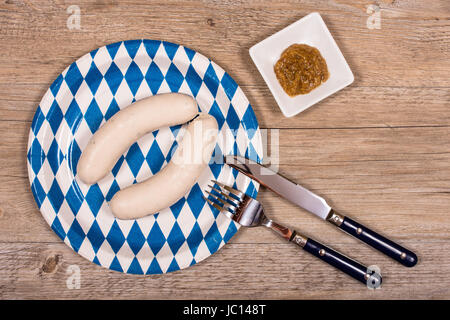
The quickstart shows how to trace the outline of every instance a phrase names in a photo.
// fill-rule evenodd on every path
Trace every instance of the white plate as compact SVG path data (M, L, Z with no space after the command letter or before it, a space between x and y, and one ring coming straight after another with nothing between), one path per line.
M319 13L311 13L280 31L253 46L249 51L250 55L259 71L270 89L282 112L287 117L291 117L303 111L316 103L351 84L354 80L353 74L345 59L325 24ZM328 80L317 88L307 94L291 97L284 92L276 77L274 70L274 65L286 48L295 43L306 44L317 48L325 59L327 64L330 76Z
M170 161L171 150L175 150L182 135L180 126L162 128L139 139L119 160L109 175L94 185L83 184L76 175L76 167L82 151L96 130L119 110L140 99L160 93L181 92L195 97L200 110L215 116L219 126L219 139L213 155L219 159L228 154L237 154L259 161L262 157L262 142L256 118L245 94L237 84L222 68L201 54L183 46L163 41L138 39L114 43L92 51L74 62L61 73L46 92L37 109L30 130L27 158L31 189L42 215L58 236L75 251L92 262L113 270L134 274L159 274L186 268L201 261L217 251L237 232L238 225L206 203L203 192L213 178L256 197L259 185L251 179L222 163L212 163L205 169L189 192L173 205L156 214L133 220L121 220L114 217L107 203L119 189L144 180L155 174Z

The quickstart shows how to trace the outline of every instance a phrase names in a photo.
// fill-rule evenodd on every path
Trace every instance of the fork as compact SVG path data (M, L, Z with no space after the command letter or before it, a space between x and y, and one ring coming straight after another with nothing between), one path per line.
M289 228L279 224L266 217L262 204L255 199L238 190L217 181L213 180L211 181L219 187L218 189L213 185L207 185L211 190L204 190L212 199L203 197L210 205L240 225L246 227L253 227L264 226L274 231L283 238L298 245L306 251L354 278L372 288L378 288L381 284L382 279L380 274L375 271L370 269L356 261L328 247Z

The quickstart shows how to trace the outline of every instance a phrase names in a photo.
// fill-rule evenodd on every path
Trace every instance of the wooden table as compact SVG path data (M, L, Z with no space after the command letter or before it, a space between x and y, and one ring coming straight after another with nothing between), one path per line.
M450 2L446 0L424 1L405 0L387 1L258 1L160 1L156 2L132 0L62 1L3 0L0 4L0 247L0 298L146 298L157 299L180 298L370 299L421 298L450 298L450 32ZM75 253L58 238L43 219L33 199L27 176L26 152L28 133L33 115L45 91L61 71L78 57L100 46L117 41L136 38L162 39L188 46L213 59L233 76L247 95L262 128L279 129L279 163L281 172L326 197L338 210L387 235L417 252L420 260L416 267L407 269L266 190L262 190L259 197L273 217L370 265L378 264L384 276L383 289L370 290L263 229L242 230L220 251L199 264L185 270L158 276L133 276L108 270L91 263ZM293 118L283 117L266 85L249 57L249 47L314 10L320 12L355 74L355 83ZM65 11L71 3L81 8L81 30L69 30L65 24L70 15ZM378 5L381 15L381 29L369 29L367 7L371 4ZM68 289L69 265L78 265L81 273L80 289Z

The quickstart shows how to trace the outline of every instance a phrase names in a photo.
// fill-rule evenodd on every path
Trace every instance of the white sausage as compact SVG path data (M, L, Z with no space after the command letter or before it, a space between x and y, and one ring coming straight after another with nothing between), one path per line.
M171 126L184 123L192 119L198 112L196 101L188 95L176 93L169 93L167 94L161 94L149 97L136 102L118 112L95 132L82 154L79 160L77 168L77 172L81 180L87 184L91 184L95 183L107 175L111 170L120 157L132 144L145 134L162 127Z
M111 210L116 217L122 219L134 219L142 217L146 215L156 213L163 209L168 207L187 194L209 162L217 140L218 130L217 122L214 117L206 113L200 113L198 117L190 123L188 125L180 143L169 163L159 172L145 181L128 187L117 192L109 203Z

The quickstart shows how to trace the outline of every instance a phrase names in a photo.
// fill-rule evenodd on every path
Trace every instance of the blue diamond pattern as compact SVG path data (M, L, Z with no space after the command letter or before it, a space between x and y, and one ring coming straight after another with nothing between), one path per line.
M176 138L182 127L182 125L178 125L170 127L170 129L174 137L175 138Z
M109 54L110 54L111 59L114 59L116 55L118 50L122 43L118 42L119 43L114 43L106 46L107 49Z
M75 215L77 214L83 202L84 198L84 197L78 187L75 183L72 183L66 195L65 196L67 202L69 206Z
M216 224L215 221L205 236L205 242L210 252L216 252L218 249L223 238L222 237Z
M237 227L236 227L235 223L230 223L226 232L223 238L224 242L227 243L237 231Z
M123 245L125 241L125 238L116 220L114 222L106 238L106 239L115 253L117 254L117 253Z
M194 57L196 53L195 51L186 47L184 49L190 61L192 61L192 60Z
M187 194L165 211L153 216L154 221L148 236L144 235L137 221L132 222L130 230L121 220L114 219L107 228L104 214L111 214L106 211L99 212L114 195L119 189L119 172L122 166L128 166L135 181L142 170L142 164L146 161L152 173L156 174L171 158L179 145L174 141L169 148L160 144L167 136L156 131L152 132L154 140L148 152L143 152L138 144L134 144L117 162L112 170L114 179L105 179L95 185L81 186L76 174L77 166L82 150L80 146L86 146L86 139L82 143L78 139L89 136L97 131L103 120L107 121L125 105L119 105L117 101L124 101L123 93L128 90L118 92L119 86L127 86L133 95L137 94L143 81L149 87L152 94L158 94L165 80L170 91L177 92L186 84L192 95L202 102L198 111L206 110L217 119L219 130L231 130L236 138L237 128L243 128L247 138L245 150L238 150L236 140L232 145L232 150L226 149L227 153L243 154L259 162L262 156L255 151L262 150L256 117L249 103L237 98L236 105L220 106L215 99L219 90L223 90L231 101L239 87L227 73L221 72L212 63L202 64L206 60L193 50L170 43L152 40L132 40L113 44L93 51L85 59L92 59L84 79L76 63L71 64L64 76L60 74L50 87L51 95L40 103L33 118L27 155L32 192L38 206L56 234L62 239L68 241L74 250L87 257L85 246L91 246L95 255L89 255L90 261L117 271L138 274L159 274L174 271L194 264L201 260L197 256L200 243L205 242L211 254L218 250L221 243L227 242L238 231L234 222L227 222L226 228L220 227L213 221L211 227L203 232L200 227L201 220L212 216L199 214L210 210L215 218L220 212L205 205L202 188L206 187L195 184ZM87 110L81 109L81 102L74 98L82 90L87 90L96 97L89 101ZM212 178L221 179L223 165L212 163L206 169ZM185 235L179 217L187 218L185 210L192 212L192 229ZM232 184L255 198L257 191L253 183L244 185L236 180ZM98 89L104 79L112 97L111 102L105 102ZM71 129L70 137L54 137L63 122ZM62 111L55 96L72 99L66 111ZM155 257L136 257L144 245L148 245ZM140 54L148 55L150 65L144 76L142 70ZM130 64L122 73L117 64L122 59L132 60ZM212 159L220 158L225 152L217 144ZM172 61L164 75L158 61ZM183 50L190 62L178 59L177 50ZM205 101L210 101L209 93L201 91L203 85L214 95L210 105L205 105ZM123 254L121 249L126 241L133 255ZM173 137L177 137L181 125L170 127ZM171 223L166 239L162 230L168 227L162 224ZM72 212L73 218L66 212L59 214L63 207ZM241 174L232 169L232 177L236 179ZM110 245L114 256L106 258ZM172 215L175 222L167 221L167 215ZM73 177L71 181L59 181L64 178ZM168 251L160 251L166 245L170 247ZM44 144L48 150L46 155L43 150ZM104 260L112 261L106 266ZM137 100L132 96L125 99ZM143 265L140 259L147 260ZM186 70L185 76L180 70ZM81 86L84 80L87 86ZM50 205L43 205L48 201Z
M72 224L67 233L67 236L72 247L77 253L79 249L86 236L83 231L83 230L77 220L75 219Z
M123 76L120 70L114 62L112 62L112 63L108 70L105 74L104 78L110 89L112 94L115 95L123 79Z
M46 118L50 126L53 133L55 135L60 125L63 118L63 114L56 100L54 100L51 107L50 108L49 112L47 114Z
M172 92L178 92L181 85L184 79L183 75L182 74L177 68L174 64L171 64L167 72L165 77L166 81Z
M76 141L77 140L73 140L70 145L69 148L69 156L70 154L69 163L69 167L75 176L76 174L77 166L79 159L81 155L81 151Z
M174 257L167 271L168 272L170 272L175 271L180 269L180 268L175 258Z
M129 41L124 41L124 45L129 55L132 59L134 59L139 48L142 42L141 40L127 40Z
M120 189L119 185L118 185L116 180L114 180L105 198L107 200L105 201L110 201L115 194L115 193L119 191Z
M101 73L98 69L95 63L92 62L89 70L87 74L86 75L85 80L93 95L95 95L103 77Z
M55 217L55 218L52 223L51 227L58 236L59 236L63 241L66 236L66 234L58 218L59 217Z
M92 100L84 116L85 119L92 133L95 133L100 126L101 123L103 119L103 115L95 99L92 99Z
M113 168L112 171L113 176L116 177L125 159L125 157L123 156L121 156Z
M165 50L170 60L173 60L174 57L179 48L179 46L175 44L169 42L165 42L164 40L163 45Z
M255 120L256 118L252 108L248 107L242 118L242 123L246 124L245 125L245 129L247 130L249 138L252 139L254 136L258 128L258 124Z
M74 95L74 97L77 92L83 81L83 77L78 68L76 63L72 63L67 72L64 78L64 79L73 95Z
M97 256L96 255L92 261L94 263L101 266L101 265L100 261L99 261Z
M189 235L186 240L189 247L193 255L195 255L198 249L198 247L203 240L203 235L197 221L196 221Z
M203 82L201 78L197 73L192 65L190 65L186 74L186 80L191 91L194 97L196 97Z
M240 119L235 110L235 109L230 107L227 114L226 119L228 125L230 129L235 130L237 130L239 127L240 123Z
M158 144L155 140L152 144L148 153L146 157L146 160L152 173L155 174L160 170L163 164L165 159L163 154Z
M51 145L47 154L47 158L50 166L55 176L60 166L60 164L63 160L64 156L60 150L56 141L54 139Z
M246 151L245 156L246 158L250 159L259 163L260 161L260 159L257 152L254 148L252 144L250 142L249 146Z
M117 113L120 109L115 99L113 98L110 104L106 113L105 114L105 121L109 120L113 115Z
M131 249L135 255L138 253L144 244L146 240L137 222L135 221L127 237L127 241Z
M118 259L117 260L117 256L115 256L110 266L108 267L112 270L119 271L119 272L123 272L123 270Z
M216 120L218 124L218 128L220 131L225 121L225 118L220 108L216 102L217 101L214 101L209 112Z
M175 222L167 239L169 246L174 254L176 254L181 246L184 242L185 238L177 222Z
M191 190L187 198L187 202L191 210L196 218L198 218L198 216L202 209L206 201L204 200L202 191L201 190L198 184L195 184L191 189Z
M150 274L159 274L163 273L159 264L156 258L154 258L151 263L147 272L145 273Z
M55 178L54 180L48 194L47 195L49 199L52 206L56 212L58 212L64 200L64 196L59 186L59 185Z
M90 52L90 56L93 58L94 58L98 51L98 47L97 49L94 49L94 50Z
M136 95L136 93L140 86L144 77L137 64L133 61L130 65L125 75L125 79L133 95Z
M76 132L81 121L83 117L81 110L78 105L75 99L72 99L72 101L69 106L64 116L65 119L68 125L71 129L72 133Z
M178 143L175 141L172 145L166 157L166 161L169 162L170 162L170 161L176 150L178 146Z
M221 84L223 87L229 99L232 100L233 97L238 87L237 83L226 73L225 74L221 80Z
M143 274L143 271L136 257L135 256L130 266L127 271L128 273L135 274Z
M253 183L250 183L246 191L245 192L248 196L252 197L256 197L257 190L255 188Z
M36 201L39 208L40 208L46 196L46 194L39 181L39 179L34 179L32 184L31 185L31 189L34 197Z
M34 132L36 135L39 130L45 119L45 117L41 109L39 105L33 118L33 120L31 126L33 132Z
M144 159L144 157L140 148L138 144L134 143L129 149L129 150L125 158L127 163L133 174L135 178L136 177L143 163Z
M40 170L45 159L45 155L39 142L37 139L34 139L29 149L28 154L28 159L34 173L37 174Z
M94 216L97 216L98 212L100 209L103 203L104 199L104 197L98 185L99 184L95 184L90 187L88 192L86 195L86 200Z
M146 50L147 53L151 59L155 59L154 58L161 44L161 41L151 40L144 40L144 46Z
M215 96L216 96L219 84L219 81L214 69L211 63L210 62L208 69L207 69L205 74L204 81L205 84L208 88L214 97Z
M103 243L105 239L105 237L102 232L96 220L95 219L87 234L87 237L92 245L93 248L95 253L97 253L100 247Z
M160 250L163 246L165 244L166 240L163 233L162 232L156 220L151 230L147 239L148 244L154 255L156 255Z
M176 203L170 206L170 209L175 218L176 219L177 219L186 202L186 200L183 196L183 198L179 199Z
M213 162L209 164L209 168L210 168L212 173L213 173L215 179L219 179L218 178L222 169L223 165L221 162L217 161L213 161ZM223 156L222 151L217 144L213 152L212 157L214 159L223 159Z
M145 78L151 91L153 95L157 94L160 87L164 79L164 76L159 68L155 62L152 62L149 67L146 73Z
M56 97L57 93L58 93L62 83L64 80L64 79L61 73L57 78L52 84L50 87L50 89L54 97Z

